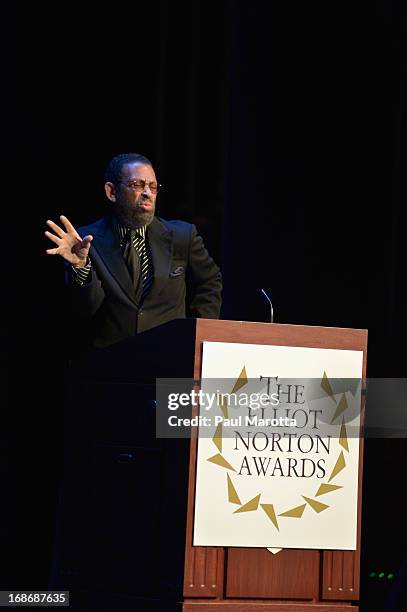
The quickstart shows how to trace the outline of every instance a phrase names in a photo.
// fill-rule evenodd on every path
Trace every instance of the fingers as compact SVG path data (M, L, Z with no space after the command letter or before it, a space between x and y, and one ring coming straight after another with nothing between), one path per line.
M61 214L60 219L64 226L67 232L72 232L78 235L75 228L74 227L69 220L65 216L62 215Z
M65 234L65 232L55 223L51 220L47 220L47 225L61 238L63 238Z
M82 240L82 247L86 247L92 242L93 238L93 236L91 235L86 235Z
M49 255L53 255L58 254L58 248L52 248L54 249L50 249L46 250L46 253Z
M45 234L49 240L50 239L53 242L59 246L62 241L62 239L56 236L50 232L49 231L45 231Z

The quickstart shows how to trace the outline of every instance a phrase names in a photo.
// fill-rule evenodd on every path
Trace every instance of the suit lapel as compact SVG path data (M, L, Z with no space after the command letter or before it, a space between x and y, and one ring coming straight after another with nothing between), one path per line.
M163 223L155 217L147 229L147 233L153 262L154 272L154 278L151 289L146 298L146 303L155 298L162 290L168 281L173 244L172 239L172 231L167 229Z
M94 234L94 239L91 246L96 250L105 264L108 270L117 281L123 290L135 305L137 304L134 285L124 260L118 237L115 232L110 218L106 217L102 221L99 228Z

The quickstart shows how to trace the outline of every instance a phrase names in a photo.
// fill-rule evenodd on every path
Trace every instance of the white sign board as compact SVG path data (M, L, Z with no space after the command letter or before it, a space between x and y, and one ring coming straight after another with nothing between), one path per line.
M209 342L205 342L203 348L201 391L208 401L201 401L200 419L206 425L199 428L194 531L194 546L222 546L356 550L360 406L363 351Z

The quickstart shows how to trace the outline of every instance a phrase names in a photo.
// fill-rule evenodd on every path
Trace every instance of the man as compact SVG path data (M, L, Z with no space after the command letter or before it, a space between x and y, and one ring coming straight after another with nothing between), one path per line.
M47 254L63 256L67 267L67 280L74 310L84 323L92 347L103 347L176 318L193 317L218 318L220 313L222 283L219 269L207 252L194 225L180 221L167 221L155 216L155 206L159 185L151 162L140 154L121 154L111 160L105 174L105 193L112 206L112 213L88 226L76 229L65 216L61 216L62 227L48 219L47 224L52 231L45 231L46 236L57 246L47 250ZM189 299L186 305L187 286Z

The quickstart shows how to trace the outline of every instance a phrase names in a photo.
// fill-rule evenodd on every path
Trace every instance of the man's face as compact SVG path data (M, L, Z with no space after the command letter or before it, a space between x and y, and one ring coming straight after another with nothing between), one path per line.
M154 189L157 185L157 181L155 173L151 166L138 163L130 163L123 166L120 181L114 184L110 183L105 183L105 189L107 196L114 204L114 209L121 222L127 227L135 228L150 224L153 219L155 212L155 204L157 193Z

